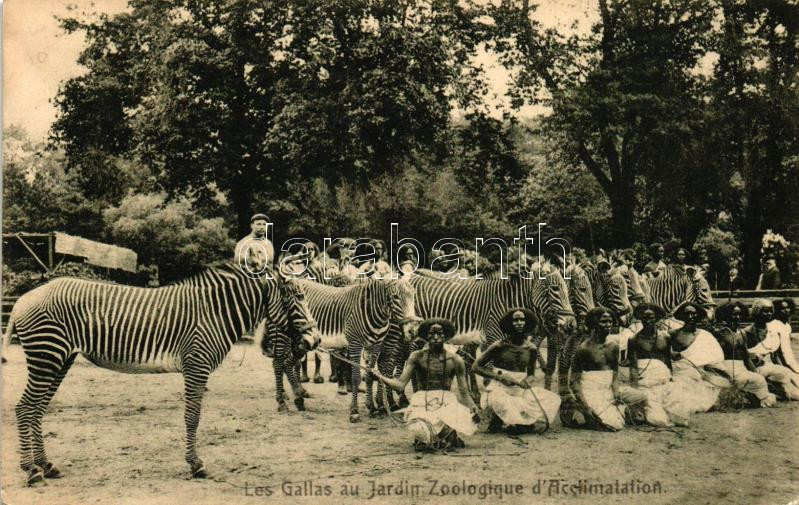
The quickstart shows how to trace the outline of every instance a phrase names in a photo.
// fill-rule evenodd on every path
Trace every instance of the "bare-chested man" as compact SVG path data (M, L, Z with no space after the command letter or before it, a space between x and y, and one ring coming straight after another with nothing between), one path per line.
M746 342L740 327L741 322L746 311L746 307L739 302L730 302L720 307L717 312L717 323L714 327L712 332L718 341L724 353L724 361L710 366L713 370L724 375L739 389L756 397L760 406L769 407L776 405L776 396L768 392L768 387L765 377L757 373L757 369L747 351Z
M413 396L405 413L405 419L415 438L414 445L417 450L443 450L463 447L464 443L458 435L471 435L475 433L476 427L473 418L479 412L470 394L466 380L465 365L460 357L444 348L444 343L455 335L454 325L448 320L436 318L422 322L418 330L418 336L427 341L427 347L411 353L399 378L395 379L385 377L376 370L371 371L375 376L396 391L403 392L411 377L415 374L419 388ZM453 377L457 379L459 398L450 391Z
M617 324L612 312L604 307L597 307L589 312L586 318L586 325L589 335L578 347L575 355L573 388L574 394L565 401L561 413L561 419L566 426L599 429L618 430L624 427L625 405L644 403L646 399L644 394L634 389L620 384L618 375L619 357L619 348L615 342L606 342L607 337Z
M542 432L546 430L557 414L560 404L560 396L545 389L532 386L537 355L537 350L529 338L538 325L538 317L528 309L519 308L508 311L500 321L500 328L505 335L505 339L493 343L475 362L472 369L476 374L491 379L482 398L481 406L486 409L485 414L490 416L489 431L499 431L503 426L523 432L527 431ZM493 362L493 368L487 365Z

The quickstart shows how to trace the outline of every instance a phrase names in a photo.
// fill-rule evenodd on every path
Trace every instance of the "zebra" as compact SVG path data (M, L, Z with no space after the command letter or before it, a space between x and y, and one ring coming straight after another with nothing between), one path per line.
M642 277L649 291L651 303L659 306L668 314L673 314L678 307L687 302L696 302L707 310L709 319L712 319L715 304L708 284L697 268L689 266L684 273L671 265L667 265L665 269L656 276L649 274Z
M632 305L628 296L628 286L627 281L619 268L615 268L611 267L610 263L604 260L599 260L596 265L589 263L583 263L581 266L586 273L592 285L594 302L598 306L606 307L613 311L616 316L621 320L632 313Z
M368 281L370 278L364 275L356 277L352 277L346 274L340 273L333 275L326 276L324 268L317 263L307 264L303 274L298 278L304 278L324 285L340 287ZM348 385L351 386L349 381L351 373L348 365L332 356L330 357L331 373L330 380L341 383L338 376L343 376ZM315 368L313 382L319 384L324 382L321 372L321 360L320 351L313 352ZM308 373L308 353L300 358L300 382L309 382ZM346 390L341 393L346 395Z
M417 311L422 318L442 317L453 321L460 334L477 333L483 342L483 349L503 337L498 322L506 311L515 307L524 307L534 311L544 323L544 332L557 334L574 326L574 314L569 299L567 286L560 272L547 264L543 264L541 270L545 278L539 280L538 269L533 269L532 279L528 279L515 275L506 279L473 279L454 281L413 275L410 280L416 288ZM475 358L476 346L466 346L460 351L470 367ZM559 343L560 336L550 341L549 356L560 360ZM546 387L550 388L556 360L549 358L545 378ZM542 340L540 335L537 345Z
M289 326L307 347L313 348L319 341L317 326L303 298L300 286L291 280L253 278L243 272L233 262L208 267L185 281L157 288L145 288L67 277L57 278L26 293L15 303L4 337L6 343L15 328L27 360L28 378L26 387L15 410L20 441L21 469L26 472L28 485L47 478L58 478L62 474L46 457L41 430L41 421L46 408L79 353L97 366L127 373L183 373L185 390L186 458L192 477L203 478L208 475L196 449L196 432L200 417L201 403L209 375L222 361L242 333L264 318L275 327Z
M367 363L375 355L378 369L387 376L394 370L394 357L398 354L397 349L412 340L415 334L415 329L420 321L415 312L415 288L406 279L394 280L370 280L341 287L325 285L306 279L298 281L306 292L309 306L318 323L322 338L323 347L331 349L346 349L348 360L359 362L363 351L367 351ZM352 383L352 399L349 418L351 422L357 422L361 419L358 410L358 392L360 381L360 368L354 365L351 369ZM366 406L372 414L376 410L371 393L373 389L367 384ZM378 383L378 404L380 404L382 383ZM339 377L339 383L342 388L344 377ZM279 376L278 385L283 381Z

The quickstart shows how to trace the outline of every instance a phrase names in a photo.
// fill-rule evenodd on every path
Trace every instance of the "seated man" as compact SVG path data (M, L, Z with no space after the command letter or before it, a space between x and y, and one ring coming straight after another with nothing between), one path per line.
M717 316L718 322L713 329L713 334L718 341L724 353L724 361L709 366L712 370L721 373L727 377L737 389L755 397L759 406L770 407L776 405L776 397L769 392L765 378L759 374L747 350L745 341L739 325L747 309L739 302L730 302L720 307ZM743 398L744 403L749 403L749 398Z
M586 317L586 325L589 335L578 347L576 351L572 370L575 377L573 381L573 394L565 399L560 418L565 426L615 431L624 428L626 406L643 404L647 401L645 394L628 386L620 385L618 374L619 344L605 342L612 328L617 325L612 313L609 309L600 306L591 310Z
M538 325L538 317L530 310L521 308L508 311L500 321L500 327L506 338L492 344L477 359L471 368L475 373L492 380L487 386L481 405L491 417L488 431L497 431L504 426L514 431L531 431L539 433L546 431L557 414L561 401L558 395L545 389L532 386L537 350L528 337L532 335ZM493 361L493 369L487 365Z
M778 334L780 343L779 348L775 354L775 362L789 369L795 374L799 374L799 364L795 358L791 346L791 337L792 329L790 324L790 320L796 309L795 304L792 298L786 298L774 301L775 312L774 319L767 324L767 328L768 332Z
M460 357L444 349L444 343L455 335L455 329L452 323L445 319L434 318L422 322L418 330L418 336L427 341L427 346L420 350L411 353L398 379L387 378L373 368L372 373L380 380L393 389L402 393L414 373L419 387L411 398L410 405L405 412L405 422L415 437L414 446L417 450L444 450L464 447L464 443L458 435L471 435L475 433L476 427L473 418L478 412L467 387L464 361ZM450 390L453 377L457 377L460 401Z
M781 365L779 360L781 344L780 335L775 331L773 326L769 328L768 323L772 321L774 313L774 306L772 302L766 299L756 299L752 306L752 317L754 323L742 331L750 355L758 373L765 377L780 399L799 401L799 376L786 366Z

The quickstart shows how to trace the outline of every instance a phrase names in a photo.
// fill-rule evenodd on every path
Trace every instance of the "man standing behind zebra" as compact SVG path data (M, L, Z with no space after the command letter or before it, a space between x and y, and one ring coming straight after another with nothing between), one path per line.
M274 264L274 247L267 237L267 230L269 221L267 216L261 213L254 214L250 220L251 226L251 233L241 239L236 245L234 256L237 265L247 273L258 274Z
M251 217L251 233L242 238L236 245L234 253L235 264L246 274L255 275L263 273L270 265L274 264L274 247L267 237L267 231L269 219L265 214L257 213ZM254 330L255 337L262 335L266 338L264 318ZM269 341L265 347L265 353L270 358L274 356L274 342Z

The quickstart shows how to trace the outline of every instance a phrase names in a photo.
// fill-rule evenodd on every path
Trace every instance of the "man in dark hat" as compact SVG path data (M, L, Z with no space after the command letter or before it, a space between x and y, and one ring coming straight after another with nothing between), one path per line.
M491 380L486 389L486 394L481 396L481 405L491 417L489 424L489 431L498 431L504 426L514 431L526 432L531 431L541 433L547 429L557 414L561 401L558 395L545 389L532 386L534 372L537 355L537 349L530 339L539 322L538 318L530 309L516 308L508 311L500 321L500 328L506 338L492 344L477 359L471 369L476 373ZM487 365L493 361L493 368Z
M256 274L264 271L264 269L274 265L274 249L272 244L267 238L267 224L269 220L267 216L261 213L257 213L251 217L251 233L243 238L236 244L235 253L235 260L240 267L252 273Z
M762 268L763 272L760 277L756 290L761 291L759 290L779 289L781 286L780 271L776 264L776 257L772 254L766 254L762 261Z
M445 349L444 344L455 335L455 327L448 319L434 318L423 321L418 330L419 337L427 341L427 345L422 349L411 353L399 378L395 379L384 377L376 369L371 372L387 385L399 392L403 392L412 375L416 375L419 389L412 397L405 413L405 421L415 438L414 445L417 450L445 450L465 446L459 435L471 435L475 433L476 427L473 418L478 412L468 389L464 362L458 355ZM453 377L457 378L459 398L449 390Z

